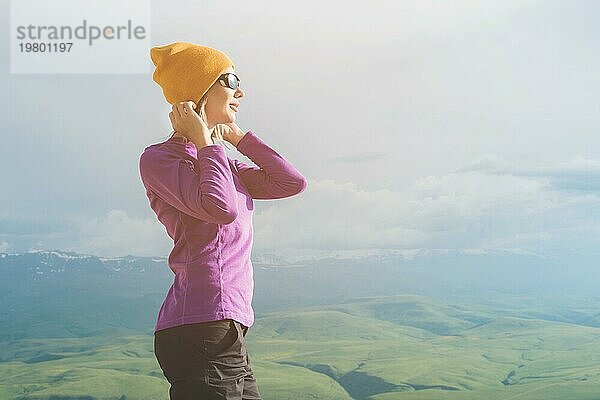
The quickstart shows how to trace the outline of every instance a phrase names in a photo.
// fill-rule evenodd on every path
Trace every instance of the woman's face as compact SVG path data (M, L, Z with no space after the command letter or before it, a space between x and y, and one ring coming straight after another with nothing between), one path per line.
M236 121L236 115L235 115L240 104L240 99L244 97L245 94L239 85L235 90L223 85L221 82L217 81L211 86L207 92L207 101L205 106L205 110L208 128L211 129L217 124L234 122ZM224 73L229 72L235 73L233 67L229 67Z

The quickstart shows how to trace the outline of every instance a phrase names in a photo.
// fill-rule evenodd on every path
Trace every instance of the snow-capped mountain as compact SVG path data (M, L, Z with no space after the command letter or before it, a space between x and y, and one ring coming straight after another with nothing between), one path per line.
M442 298L457 296L474 296L485 297L495 293L523 294L546 293L554 297L569 293L580 295L596 295L600 289L600 277L593 262L582 256L570 255L562 257L507 250L430 250L420 249L412 252L400 251L333 252L319 257L308 253L301 257L264 252L253 254L255 285L253 305L256 314L307 305L331 304L361 297L413 294ZM0 253L0 338L70 336L112 333L114 329L151 332L160 305L173 280L173 273L168 267L166 257L103 257L57 250L48 251L36 250L20 253Z

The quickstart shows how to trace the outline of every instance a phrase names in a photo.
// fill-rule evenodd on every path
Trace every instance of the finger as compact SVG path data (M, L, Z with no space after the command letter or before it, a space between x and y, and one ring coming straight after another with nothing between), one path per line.
M174 104L173 105L173 111L174 116L176 119L181 117L182 111L181 105L180 103L176 103Z
M185 117L189 111L186 102L182 102L179 104L180 114L183 117Z
M177 104L177 108L179 117L185 117L189 111L188 106L185 104L188 102L180 102L178 103Z
M195 104L191 101L185 101L187 102L183 102L182 109L183 107L184 115L187 116L193 109L193 105Z

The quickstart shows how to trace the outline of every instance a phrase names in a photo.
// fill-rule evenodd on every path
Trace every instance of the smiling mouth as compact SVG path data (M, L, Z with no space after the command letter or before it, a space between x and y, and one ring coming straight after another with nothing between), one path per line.
M228 106L236 112L238 111L236 106L230 105Z

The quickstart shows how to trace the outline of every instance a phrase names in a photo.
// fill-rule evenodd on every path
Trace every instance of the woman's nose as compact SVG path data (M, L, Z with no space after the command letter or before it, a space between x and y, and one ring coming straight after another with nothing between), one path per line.
M236 92L235 95L236 98L240 98L245 96L245 92L240 88L242 87L238 87Z

